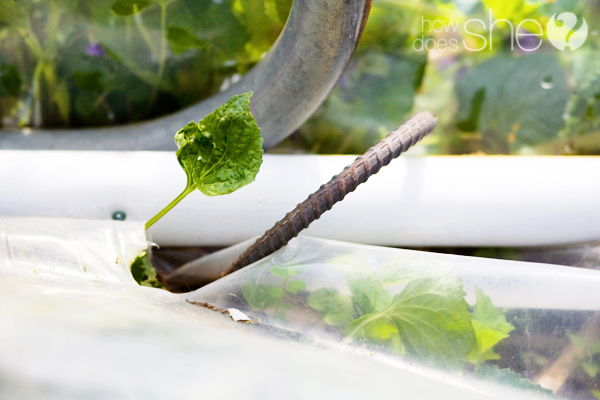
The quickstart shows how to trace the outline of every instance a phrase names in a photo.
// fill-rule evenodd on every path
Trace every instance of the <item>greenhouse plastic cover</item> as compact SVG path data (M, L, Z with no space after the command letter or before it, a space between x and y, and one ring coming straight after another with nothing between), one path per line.
M414 359L409 352L401 356L387 350L385 346L368 347L349 342L309 304L310 294L326 287L348 297L351 293L348 277L361 264L370 275L377 275L390 260L403 260L394 280L387 290L394 296L406 289L412 279L420 279L431 273L461 276L468 304L474 304L476 287L484 292L497 307L551 309L569 313L582 313L591 320L600 306L600 273L555 266L478 259L355 245L300 237L276 254L194 292L180 295L137 285L127 267L147 245L142 223L57 219L0 217L0 399L140 398L278 398L305 399L332 398L474 399L537 398L539 393L511 388L505 381L500 386ZM289 307L267 302L253 308L244 298L244 285L280 286L285 279L284 297ZM229 316L215 310L234 308L248 315L254 323L234 322ZM191 303L209 303L211 310Z

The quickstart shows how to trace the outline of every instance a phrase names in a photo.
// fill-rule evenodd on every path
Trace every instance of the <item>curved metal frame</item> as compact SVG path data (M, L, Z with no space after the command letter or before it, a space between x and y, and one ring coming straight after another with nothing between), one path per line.
M47 130L30 130L18 132L0 131L0 149L118 150L176 150L173 140L174 133L189 121L201 119L233 95L253 90L254 94L251 104L251 110L261 128L265 147L270 147L283 139L296 129L316 110L339 79L355 50L367 20L372 0L294 0L290 15L282 33L266 57L237 84L197 104L162 118L134 124L106 128Z

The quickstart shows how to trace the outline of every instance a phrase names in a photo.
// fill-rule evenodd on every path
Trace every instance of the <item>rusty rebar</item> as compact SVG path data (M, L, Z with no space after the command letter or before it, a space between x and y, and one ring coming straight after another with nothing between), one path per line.
M273 253L284 246L324 213L332 208L334 204L342 200L349 193L355 190L360 184L365 182L373 175L432 131L437 123L437 118L428 112L421 112L369 149L341 172L320 188L278 222L251 246L221 275L223 276L240 269Z

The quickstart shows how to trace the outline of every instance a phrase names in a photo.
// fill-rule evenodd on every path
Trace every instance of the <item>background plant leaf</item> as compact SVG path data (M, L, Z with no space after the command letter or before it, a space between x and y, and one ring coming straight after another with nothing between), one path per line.
M141 0L116 0L114 4L112 5L111 10L116 14L122 16L128 16L136 13L147 7L153 3L151 1Z
M76 86L82 89L91 91L96 92L101 92L105 90L104 86L102 82L102 75L103 75L101 71L96 70L87 73L77 72L73 73L73 80Z
M312 150L324 154L351 153L362 153L369 147L397 127L399 122L412 108L415 95L422 82L427 59L419 55L413 57L399 56L376 51L369 51L362 54L357 54L344 75L329 95L327 99L301 129L302 138L309 142L318 142L318 146Z
M541 52L516 58L512 57L498 56L482 63L467 72L457 80L455 91L459 104L459 108L456 115L456 125L460 130L478 132L481 136L483 151L490 153L507 153L524 146L532 146L557 137L564 124L563 115L568 96L565 77L557 57L551 54Z
M169 42L170 46L172 50L175 54L180 54L188 50L195 49L199 49L205 51L210 47L210 44L206 41L199 38L193 35L186 30L182 28L170 26L167 31L167 38Z
M71 108L71 103L70 94L67 85L66 81L61 81L56 87L52 97L53 102L56 104L60 114L64 121L68 121L69 119Z
M20 91L22 81L20 77L19 73L14 65L9 65L0 67L0 82L8 94L12 96L16 96Z

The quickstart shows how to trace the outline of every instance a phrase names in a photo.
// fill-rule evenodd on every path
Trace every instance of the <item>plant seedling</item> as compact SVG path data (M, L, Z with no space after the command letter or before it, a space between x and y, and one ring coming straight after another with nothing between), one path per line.
M253 92L248 92L233 97L198 123L192 121L175 134L175 141L179 149L176 153L179 162L187 176L187 184L182 193L144 225L147 230L190 193L197 189L207 196L215 196L229 194L254 181L262 162L263 151L260 130L249 108L250 98ZM146 252L142 252L132 264L131 269L134 278L141 286L162 287L151 264L146 258Z
M252 92L234 96L227 102L198 123L192 121L175 134L175 141L179 149L176 154L179 162L187 176L187 184L183 192L161 211L146 223L145 228L148 229L184 198L197 189L207 196L215 196L229 194L254 181L262 162L262 139L260 135L260 129L250 111L249 105Z

